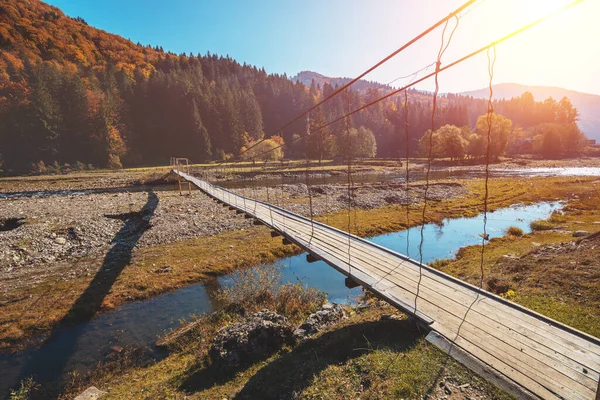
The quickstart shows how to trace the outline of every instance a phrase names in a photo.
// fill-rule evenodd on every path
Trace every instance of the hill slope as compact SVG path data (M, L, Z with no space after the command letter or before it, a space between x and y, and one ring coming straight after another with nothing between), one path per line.
M533 94L534 98L539 101L551 97L558 101L565 96L569 98L580 114L579 126L588 137L600 141L600 96L592 94L584 93L556 87L534 86L530 86L512 83L504 83L502 84L494 85L494 97L508 99L520 96L525 92L529 92ZM470 96L477 98L487 98L488 94L488 88L478 90L460 93L461 95Z

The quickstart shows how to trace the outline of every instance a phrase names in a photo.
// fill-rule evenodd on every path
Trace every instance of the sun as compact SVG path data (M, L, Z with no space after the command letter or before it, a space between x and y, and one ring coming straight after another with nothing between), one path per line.
M574 0L524 0L520 2L522 9L523 15L529 18L534 19L542 18L544 16L551 13L572 2Z

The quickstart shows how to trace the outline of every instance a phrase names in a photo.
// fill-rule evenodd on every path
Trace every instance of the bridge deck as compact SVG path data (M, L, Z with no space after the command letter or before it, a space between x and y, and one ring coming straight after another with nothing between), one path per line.
M600 375L600 340L550 319L427 266L421 265L416 261L365 240L266 203L244 197L181 172L174 171L210 196L250 215L265 225L279 232L286 238L400 309L416 317L428 325L431 331L427 338L473 369L521 397L552 399L595 399ZM422 275L418 297L415 302L420 271Z

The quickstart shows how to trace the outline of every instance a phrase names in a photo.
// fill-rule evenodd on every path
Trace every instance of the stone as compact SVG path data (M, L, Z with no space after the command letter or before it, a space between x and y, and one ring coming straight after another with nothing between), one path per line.
M88 388L83 392L74 398L74 400L95 400L99 399L108 393L104 391L102 391L93 386L92 386Z
M306 320L294 331L294 338L302 340L320 331L326 327L341 321L346 316L343 308L340 304L334 303L326 303L320 310L308 316Z
M53 241L57 244L61 245L65 245L67 241L66 238L62 237L58 237Z
M573 237L584 237L589 235L589 232L584 230L579 230L574 232L573 233Z
M282 345L294 343L293 330L285 317L268 310L262 310L242 321L221 329L217 334L209 350L209 357L215 366L226 369L232 369L266 357L280 349Z
M384 321L401 321L405 319L403 316L396 314L385 314L381 315L380 319Z

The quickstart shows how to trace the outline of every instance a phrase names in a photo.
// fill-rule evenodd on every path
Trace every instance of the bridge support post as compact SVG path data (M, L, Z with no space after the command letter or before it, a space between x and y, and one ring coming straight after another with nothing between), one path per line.
M291 241L284 237L282 240L282 242L284 245L288 245L293 244Z
M279 232L275 231L271 231L270 235L271 235L272 238L277 237L282 235Z
M306 261L309 263L313 263L320 260L320 259L316 257L312 254L311 253L307 253L306 257Z
M350 289L360 286L360 284L358 283L350 277L346 277L345 280L345 286Z

